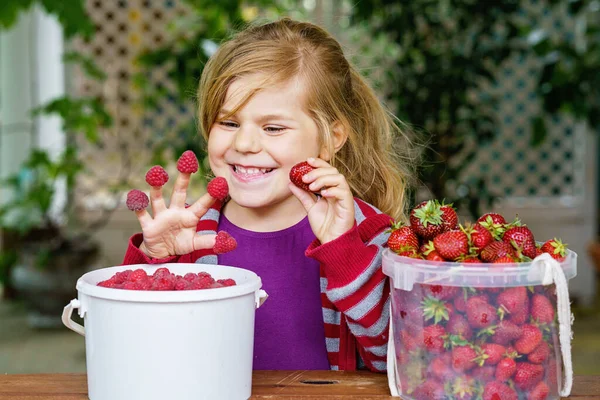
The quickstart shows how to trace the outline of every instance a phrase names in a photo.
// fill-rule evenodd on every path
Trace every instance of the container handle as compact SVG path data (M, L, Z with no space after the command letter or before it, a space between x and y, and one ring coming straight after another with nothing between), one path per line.
M392 317L392 306L390 301L390 316L389 327L388 342L387 361L387 365L388 385L390 390L390 394L394 397L399 397L402 392L401 381L398 375L396 357L394 341L394 337Z
M539 268L543 268L543 277L542 284L545 285L555 284L557 295L557 310L559 326L559 339L565 376L562 387L559 393L561 397L569 397L572 388L573 374L572 365L571 344L573 333L571 327L575 318L571 312L568 285L564 272L557 260L553 259L549 254L544 253L534 259L533 264L539 264Z
M265 290L260 289L262 290L258 290L255 295L255 302L257 310L266 300L269 297Z
M71 318L74 309L78 309L82 306L78 299L73 299L66 307L65 305L62 315L62 322L66 327L83 336L85 336L85 330L83 326L75 322Z

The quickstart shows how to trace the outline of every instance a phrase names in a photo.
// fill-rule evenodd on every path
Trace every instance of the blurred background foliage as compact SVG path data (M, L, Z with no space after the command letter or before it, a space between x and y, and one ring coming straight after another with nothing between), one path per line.
M534 54L545 63L537 89L543 104L543 114L570 113L598 133L600 124L600 0L568 0L568 11L577 21L576 40L555 39L522 14L519 0L496 2L437 0L362 0L353 2L340 0L329 11L335 15L335 25L326 26L349 48L357 50L348 54L374 84L394 112L417 131L432 138L418 176L435 198L444 198L477 214L484 201L490 204L498 195L483 178L464 178L462 172L476 157L478 148L491 141L498 132L494 105L497 100L493 95L476 95L483 85L495 83L497 67L516 53ZM314 1L280 0L227 0L216 2L209 0L184 0L192 12L169 24L173 40L158 49L142 52L139 57L139 72L135 78L145 112L151 113L169 96L175 96L180 103L194 104L201 68L221 41L246 23L289 15L303 20L314 6ZM88 140L101 144L101 131L111 126L112 120L100 97L84 98L67 95L41 107L38 112L60 115L67 132L83 134ZM61 0L4 0L0 6L0 27L9 28L19 13L37 2L47 11L57 15L64 27L67 38L79 35L88 39L93 33L93 25L85 14L83 0L70 1L68 6ZM176 128L176 137L157 131L151 139L152 163L163 164L172 161L167 158L192 148L200 157L205 155L194 118ZM69 52L65 60L80 65L90 77L100 81L106 77L92 60ZM546 134L544 114L531 119L531 147L544 141ZM166 68L168 78L175 83L175 94L162 84L154 85L150 77L156 68ZM365 37L373 38L371 45L356 46L353 42ZM545 0L549 8L564 5L565 1ZM464 161L452 164L448 161L459 153Z

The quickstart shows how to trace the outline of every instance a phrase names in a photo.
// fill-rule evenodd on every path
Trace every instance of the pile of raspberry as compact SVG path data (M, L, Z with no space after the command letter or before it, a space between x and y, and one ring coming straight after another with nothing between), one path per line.
M153 275L148 275L144 269L128 270L118 272L108 279L97 284L99 286L108 288L134 290L153 291L194 290L226 287L237 285L234 279L221 279L215 280L208 272L191 273L187 273L183 276L172 273L169 269L164 267L156 270Z

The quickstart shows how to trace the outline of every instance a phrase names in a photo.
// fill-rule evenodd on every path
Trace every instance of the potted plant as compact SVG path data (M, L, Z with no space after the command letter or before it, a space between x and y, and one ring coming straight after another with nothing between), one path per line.
M12 290L14 295L25 303L30 311L30 324L37 327L59 325L61 308L76 296L75 283L78 277L94 267L100 251L99 244L92 240L91 232L84 227L78 229L73 213L68 211L69 207L57 208L52 206L57 197L57 183L62 181L66 184L67 192L73 187L76 178L82 167L74 148L68 147L57 160L52 160L46 151L33 150L17 172L3 181L2 185L10 190L12 197L0 206L0 227L7 238L0 256L4 266L2 275L6 286Z

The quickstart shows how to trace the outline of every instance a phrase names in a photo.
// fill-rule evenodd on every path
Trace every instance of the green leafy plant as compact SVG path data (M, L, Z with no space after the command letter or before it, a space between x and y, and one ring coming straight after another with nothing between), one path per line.
M485 179L463 178L463 171L476 160L478 150L494 139L497 133L497 123L494 108L497 99L487 93L480 97L481 88L499 84L494 73L499 66L512 55L536 54L546 62L538 87L546 115L562 111L571 112L579 119L598 129L600 73L599 2L595 0L574 0L569 2L571 12L580 18L585 46L563 40L556 43L543 34L542 40L532 41L532 35L538 28L533 21L525 20L520 16L522 1L516 0L498 2L413 0L409 2L398 2L394 0L362 0L352 7L352 24L367 22L374 32L384 32L400 46L396 58L396 70L388 99L399 117L432 137L431 142L424 155L424 163L419 171L419 178L436 198L444 198L459 206L467 207L472 215L479 215L482 204L490 204L499 195ZM541 115L532 121L532 144L538 144L545 139L546 128ZM565 3L553 0L547 0L547 8Z

